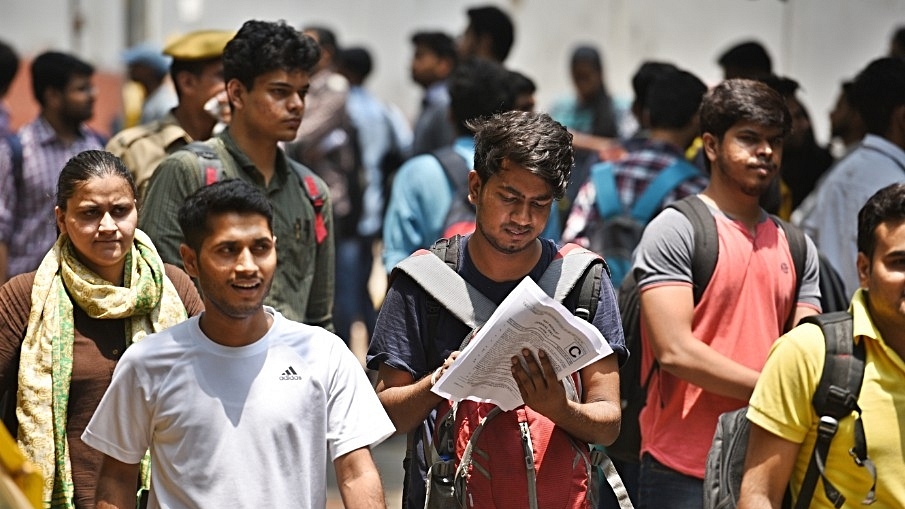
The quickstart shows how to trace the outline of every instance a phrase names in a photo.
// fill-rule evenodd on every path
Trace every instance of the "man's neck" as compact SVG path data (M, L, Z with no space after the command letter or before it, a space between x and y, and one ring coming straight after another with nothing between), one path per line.
M275 163L277 151L277 142L273 140L262 138L254 133L244 122L234 117L233 122L230 123L229 133L237 145L261 173L264 178L265 185L269 183L275 172Z
M80 123L71 121L51 112L44 111L41 115L48 123L52 127L56 134L65 145L69 145L75 142L80 137Z
M657 141L669 144L676 148L679 152L684 151L688 144L687 137L681 131L666 129L655 129L653 128L648 131L648 139L652 141Z
M250 317L242 318L235 318L227 317L215 312L204 312L199 319L199 326L204 334L212 341L218 344L229 347L241 347L250 345L261 339L269 330L273 323L273 317L262 308L259 312Z
M466 248L471 259L478 271L490 280L497 282L514 281L522 278L530 272L538 262L542 252L541 241L536 239L529 248L517 253L509 254L501 252L492 246L476 231L469 240Z
M193 141L204 141L211 137L213 129L217 122L208 114L202 110L179 103L181 104L171 111L179 124L186 132Z
M715 185L711 182L701 194L705 202L710 204L729 217L742 223L753 233L757 225L761 220L763 216L763 210L760 205L757 197L752 197L740 192L732 192Z

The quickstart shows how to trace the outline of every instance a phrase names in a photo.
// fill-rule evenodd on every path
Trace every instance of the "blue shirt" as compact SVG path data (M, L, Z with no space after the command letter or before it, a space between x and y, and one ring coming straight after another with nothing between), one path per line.
M383 241L384 245L383 260L385 269L389 273L396 264L418 249L428 247L442 235L446 216L451 206L454 193L453 187L437 158L429 154L414 157L401 166L394 179L390 199L384 221ZM473 169L474 149L473 137L464 136L456 139L453 149L466 160L469 169Z

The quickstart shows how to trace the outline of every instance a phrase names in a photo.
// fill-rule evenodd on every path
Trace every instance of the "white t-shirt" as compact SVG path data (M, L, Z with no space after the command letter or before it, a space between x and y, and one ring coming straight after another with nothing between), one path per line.
M395 431L357 359L339 338L323 329L290 321L271 308L264 308L274 317L273 325L263 338L246 347L227 347L211 341L202 333L197 316L130 347L118 363L110 386L82 437L85 443L124 463L137 464L149 447L152 455L152 481L150 507L185 508L234 507L272 507L323 508L326 503L326 462L359 448L376 445Z

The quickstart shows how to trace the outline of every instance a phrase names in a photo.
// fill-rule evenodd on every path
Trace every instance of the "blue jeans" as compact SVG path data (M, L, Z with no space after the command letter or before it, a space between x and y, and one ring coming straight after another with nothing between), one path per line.
M660 463L649 454L644 454L641 461L639 481L639 509L659 509L663 508L678 509L701 509L703 504L703 481L695 477L684 475Z

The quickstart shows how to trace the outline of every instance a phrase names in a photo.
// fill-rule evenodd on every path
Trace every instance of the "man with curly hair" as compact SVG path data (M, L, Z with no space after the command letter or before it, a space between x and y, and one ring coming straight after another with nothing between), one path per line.
M163 160L152 177L140 215L138 226L152 238L164 261L182 266L178 247L184 241L177 220L177 211L184 199L200 187L213 181L234 178L245 180L264 192L274 207L273 233L279 240L276 247L278 262L272 288L265 302L293 320L332 329L332 312L334 277L333 217L325 183L298 163L289 159L278 146L279 142L293 140L304 114L310 72L321 57L317 43L284 22L251 21L246 22L225 48L223 55L224 78L232 112L229 127L216 137L203 143L200 150L179 150ZM324 197L320 203L310 199L313 190Z

